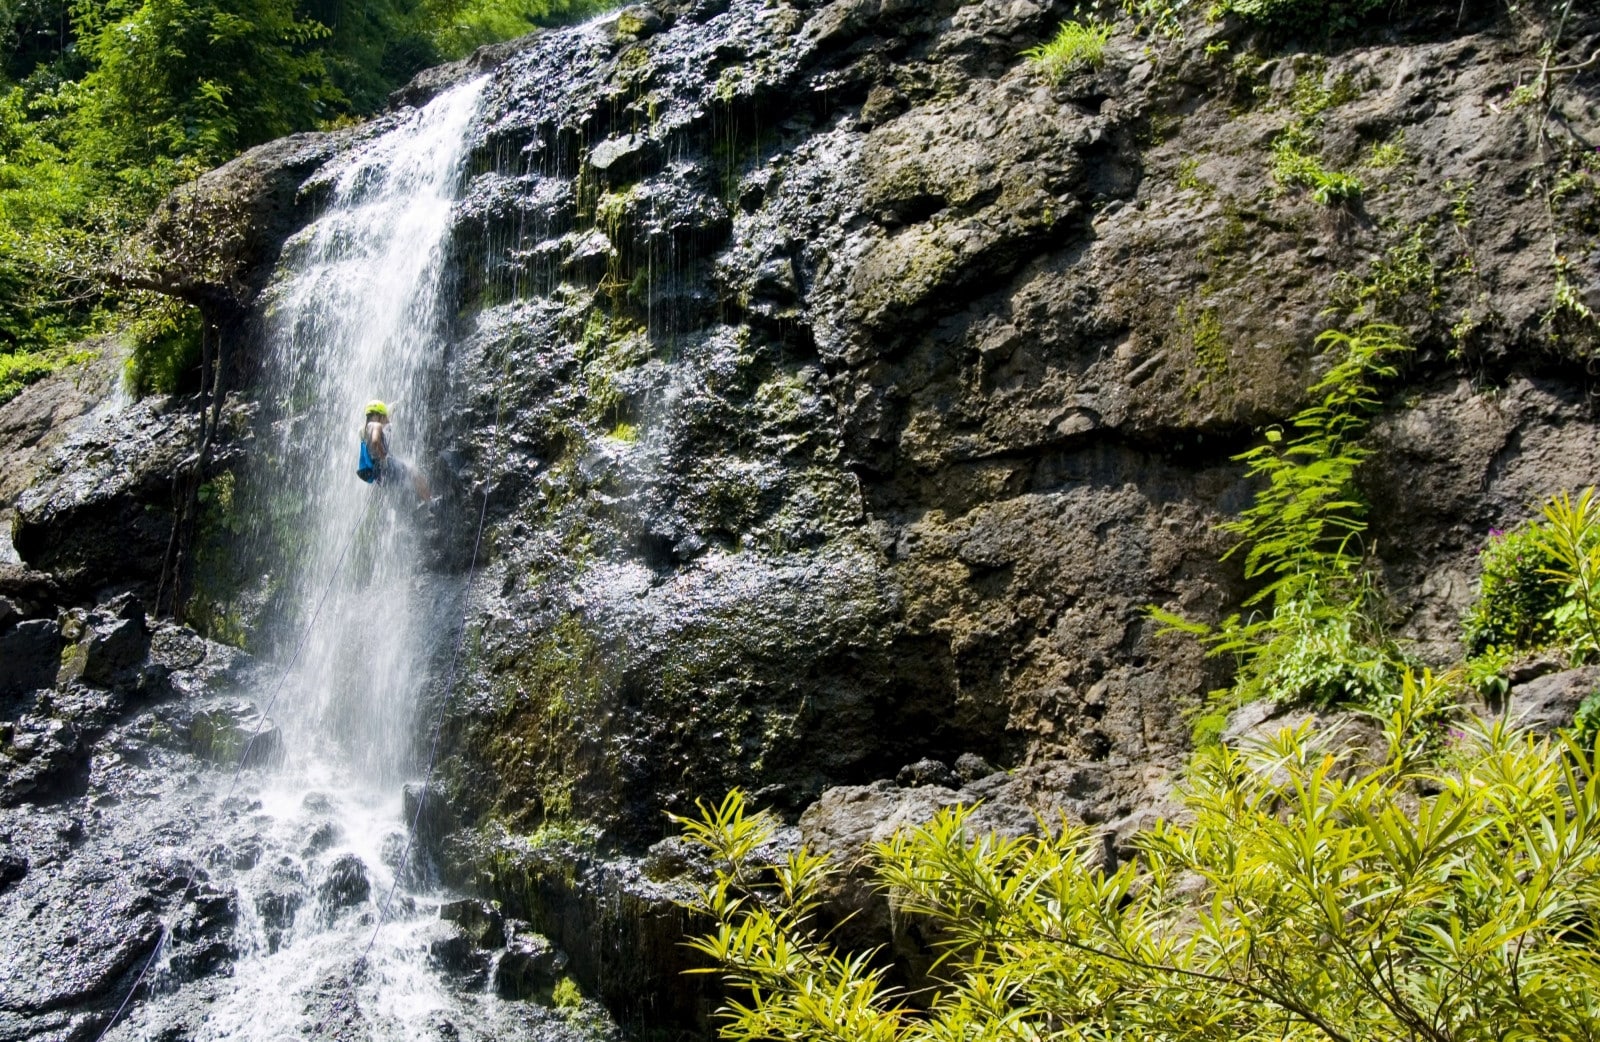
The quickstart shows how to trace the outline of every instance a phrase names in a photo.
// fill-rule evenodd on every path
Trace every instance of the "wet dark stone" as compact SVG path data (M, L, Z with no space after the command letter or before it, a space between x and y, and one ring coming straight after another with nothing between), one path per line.
M653 150L651 140L643 134L629 134L606 140L596 145L590 155L589 162L594 169L606 175L614 183L620 183L635 178L645 165Z
M456 924L477 947L488 949L499 948L505 944L505 934L503 918L498 908L486 901L468 898L449 902L440 907L439 916L441 920Z
M336 858L327 869L317 887L317 893L320 909L325 917L331 918L341 909L365 902L370 895L370 883L364 863L354 854L346 853Z
M903 788L926 786L939 786L947 788L959 788L961 780L949 766L939 761L929 758L925 758L901 768L896 777L896 783Z
M269 952L277 951L287 933L292 929L297 912L308 895L303 875L297 866L287 858L269 868L266 884L258 889L255 902L256 912L261 921Z
M438 842L456 826L455 818L438 786L425 790L421 783L407 783L402 789L402 815L408 829L415 823L416 839L423 849L431 854L436 851Z
M999 769L982 757L976 754L968 752L957 757L953 768L962 783L970 783L997 773Z
M567 969L569 961L567 955L540 934L518 931L510 940L494 968L493 986L496 994L506 999L527 999L553 987Z
M210 706L196 712L190 720L188 728L189 749L196 755L211 762L235 767L244 755L246 767L271 766L283 756L282 733L275 724L259 715L248 702L235 701Z
M491 954L478 946L457 923L441 921L429 925L426 934L426 943L430 961L443 972L456 976L479 980L487 972Z
M84 729L72 721L28 715L12 723L0 723L0 801L0 806L43 801L66 795L80 794L86 782L91 750L84 738Z
M329 849L338 842L341 836L341 831L337 824L326 821L317 825L305 842L302 851L302 856L311 857Z
M225 859L232 868L242 871L252 869L259 863L263 850L262 841L257 837L252 837L236 844L225 852Z
M701 879L710 878L712 867L702 848L678 836L672 836L659 841L651 846L641 863L641 870L648 879L655 882L661 882L685 876Z
M141 612L136 618L123 618L95 625L86 639L81 677L86 683L107 687L129 680L144 662L150 650L150 636Z
M167 670L190 669L202 663L207 656L207 641L192 631L182 627L167 625L159 628L151 637L150 656L152 664Z
M46 461L33 485L17 498L13 523L13 544L26 564L52 574L61 585L84 593L112 582L157 582L172 528L172 475L192 450L197 423L194 413L168 407L167 400L154 396L120 411L88 418L63 449Z
M111 994L127 972L148 957L162 933L158 902L152 889L101 864L87 864L69 860L44 872L36 868L0 894L0 1001L0 1010L29 1017L56 1010L71 1010Z
M59 625L53 620L39 619L21 622L0 633L0 695L13 694L50 686L54 681L60 666L60 651L62 644Z
M0 894L4 892L27 875L29 868L29 863L26 857L12 852L0 852Z
M217 973L238 956L233 941L238 912L236 896L231 892L222 892L202 886L176 919L172 929L173 950L169 971L179 980L190 981Z
M635 4L624 8L615 15L614 30L619 40L643 40L663 30L665 24L661 14L652 7L642 4Z

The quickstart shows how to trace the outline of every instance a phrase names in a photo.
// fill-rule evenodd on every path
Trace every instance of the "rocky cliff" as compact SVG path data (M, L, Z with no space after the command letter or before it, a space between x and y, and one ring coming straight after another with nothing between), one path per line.
M741 785L835 850L954 799L986 799L992 824L1026 828L1034 811L1055 808L1107 829L1109 851L1157 810L1189 743L1185 716L1228 672L1191 642L1157 637L1146 604L1216 619L1248 592L1217 528L1254 492L1233 456L1294 411L1327 364L1317 334L1374 320L1401 325L1412 349L1368 439L1372 545L1401 629L1425 660L1449 660L1482 540L1542 497L1600 476L1600 435L1590 403L1600 295L1600 73L1588 60L1600 23L1581 13L1560 28L1487 4L1411 5L1411 14L1344 40L1295 40L1232 23L1192 25L1186 37L1140 36L1122 22L1100 63L1052 79L1019 53L1049 37L1074 5L1033 0L662 0L577 29L544 33L423 78L395 102L416 105L463 76L489 75L489 104L456 221L458 317L436 410L447 502L430 567L466 575L483 505L486 539L466 617L468 665L445 705L444 803L429 836L447 876L518 906L568 949L584 982L636 1016L694 1023L704 1000L669 977L684 960L670 879L689 869L669 842L635 862L695 801ZM371 129L272 145L206 177L161 215L138 277L224 312L246 358L278 248L319 197L318 167ZM106 525L156 523L188 413L172 402L73 421L108 441L106 475L71 465L91 450L57 450L15 500L14 541L24 561L91 600L155 579L107 550ZM243 409L217 467L247 483L272 415ZM210 576L209 603L250 622L226 575ZM271 544L246 517L213 538ZM182 228L215 228L220 254L197 250ZM1358 181L1330 196L1307 169ZM66 596L58 592L30 613L51 625ZM38 412L38 389L0 413Z

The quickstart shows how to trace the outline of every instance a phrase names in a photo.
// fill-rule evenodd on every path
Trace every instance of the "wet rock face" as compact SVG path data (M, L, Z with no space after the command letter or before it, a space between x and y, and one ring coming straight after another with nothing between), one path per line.
M0 623L7 687L0 691L0 1040L90 1038L98 1034L159 942L163 945L162 988L211 980L228 974L239 954L237 894L210 881L213 862L172 853L175 845L227 817L195 781L207 765L190 752L184 725L192 714L185 697L218 685L234 673L241 656L170 622L150 621L137 598L124 594L89 607L58 603L62 587L14 568L0 575L9 602L23 615L49 613L49 619L9 618ZM255 862L243 845L220 859L234 868ZM17 652L17 631L41 641L37 656Z
M1595 220L1583 200L1531 192L1532 128L1497 100L1527 55L1505 34L1446 18L1326 55L1274 54L1245 39L1221 62L1202 34L1181 47L1115 38L1104 65L1047 85L1019 56L1074 10L1045 0L661 0L573 30L547 32L418 79L397 101L415 104L469 75L490 76L453 244L459 315L439 417L445 511L429 565L464 573L486 492L487 527L436 791L405 794L416 840L457 880L481 879L506 912L458 908L423 945L441 967L505 995L538 994L567 971L620 1011L702 1025L717 999L684 985L682 886L705 867L669 843L640 860L524 840L540 824L586 822L608 843L642 852L699 798L739 784L801 825L787 837L851 856L893 824L918 824L950 804L984 801L980 825L1013 833L1058 810L1103 829L1108 864L1162 802L1187 740L1182 709L1227 677L1191 643L1156 639L1146 604L1214 619L1237 605L1243 586L1214 525L1250 501L1234 454L1293 411L1325 363L1314 343L1337 285L1384 285L1380 317L1406 324L1418 350L1374 431L1365 488L1394 600L1426 656L1448 657L1482 535L1600 462L1580 368L1594 331L1552 310L1549 240ZM177 882L81 874L116 851L53 802L155 798L131 781L135 765L220 763L254 725L250 709L199 697L221 652L190 633L121 614L99 585L153 586L170 530L171 476L193 450L194 417L167 401L93 409L57 388L0 410L16 552L31 570L0 573L0 823L25 837L0 864L0 922L12 931L0 1040L73 1027L152 942L149 917L188 898ZM153 224L142 279L237 317L249 313L288 235L321 198L336 149L390 125L387 116L366 128L267 145L179 194ZM314 818L253 908L275 947L304 915L347 918L372 897L367 865L347 854ZM1305 119L1324 161L1362 176L1361 203L1333 209L1271 179L1271 141ZM69 900L50 878L99 894L105 924L72 980L51 976L80 937L27 941L15 925ZM185 963L198 976L226 972L231 908L197 899ZM857 879L831 898L867 942L907 940ZM1559 716L1582 684L1546 676L1518 691ZM1596 254L1572 248L1566 277L1595 309ZM1600 121L1590 94L1563 94L1565 122L1592 137ZM11 469L13 445L29 446L26 482ZM261 850L240 844L229 863L255 868ZM381 856L394 868L408 836L394 835Z
M543 937L525 930L512 934L494 967L493 986L496 994L506 999L525 999L544 993L556 985L569 964L568 956Z
M17 499L12 539L17 551L31 566L77 583L102 585L128 578L154 579L159 573L171 527L171 516L145 510L146 503L165 503L170 511L170 477L195 442L191 414L166 410L164 400L152 399L129 407L128 414L111 411L78 427L74 436L51 456L32 486Z
M494 818L516 829L578 816L634 848L660 836L661 814L738 783L793 815L830 786L893 777L904 765L971 754L1002 766L1061 763L1110 778L1098 817L1118 820L1153 766L1175 767L1188 746L1183 711L1227 675L1189 642L1157 639L1144 607L1157 602L1200 618L1220 618L1245 592L1216 527L1252 494L1232 456L1296 408L1325 363L1315 342L1339 286L1385 285L1375 317L1406 324L1416 347L1408 405L1397 398L1374 432L1369 491L1397 602L1434 657L1448 656L1481 531L1565 482L1542 426L1555 416L1578 446L1595 431L1575 410L1575 368L1534 350L1550 300L1545 258L1500 234L1543 219L1537 199L1495 189L1475 201L1497 244L1446 227L1459 202L1444 186L1529 176L1525 125L1481 108L1491 68L1515 50L1489 26L1419 18L1383 46L1218 61L1204 30L1180 47L1114 38L1103 66L1049 85L1019 55L1071 12L1049 3L659 3L585 29L542 34L494 58L457 235L465 313L446 434L458 483L489 490L490 569L470 621L475 656L446 730L449 805L460 826ZM1293 124L1309 128L1329 165L1363 171L1361 205L1332 209L1273 179L1271 142ZM1455 376L1464 349L1517 388L1510 411ZM476 515L458 506L440 555L445 567L464 567ZM1438 478L1449 507L1395 494L1416 469ZM1443 276L1468 239L1481 286ZM1579 91L1564 110L1575 125L1600 125ZM1423 255L1431 277L1403 267Z
M60 665L61 634L59 625L52 618L11 622L0 630L0 694L13 695L52 685Z
M296 913L306 903L309 893L303 874L293 860L285 858L280 864L272 866L268 883L257 891L255 909L263 924L268 952L275 952L283 942L287 933L293 928Z

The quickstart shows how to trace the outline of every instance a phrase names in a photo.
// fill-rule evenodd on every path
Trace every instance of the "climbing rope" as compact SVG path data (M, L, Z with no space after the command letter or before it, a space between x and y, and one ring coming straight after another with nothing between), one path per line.
M482 543L492 485L488 476L497 473L503 448L500 430L503 417L503 395L510 368L509 353L496 392L493 434L495 445L494 457L484 479L484 489L472 556L464 586L463 615L456 639L439 706L433 723L428 757L423 782L404 848L372 934L356 965L352 977L364 968L381 930L387 920L396 891L405 873L431 789L444 718L449 706L467 629L467 613Z
M360 524L350 529L325 588L287 664L281 673L265 708L259 715L251 735L241 751L227 794L221 802L224 807L234 796L253 747L261 733L283 688L315 630L316 623L340 574L356 533L364 528L371 509L370 501ZM164 949L171 934L171 927L165 922L161 922L161 931L154 948L144 963L120 1005L97 1037L97 1042L101 1042L121 1018L151 968ZM198 860L193 863L188 877L180 893L186 896L197 880L199 868Z

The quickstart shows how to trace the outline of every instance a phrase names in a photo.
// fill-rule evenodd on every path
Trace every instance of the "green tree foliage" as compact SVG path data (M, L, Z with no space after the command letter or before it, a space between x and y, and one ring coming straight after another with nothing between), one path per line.
M461 56L472 47L615 6L606 0L0 0L0 360L0 402L67 359L71 342L114 325L138 324L140 343L160 345L164 357L149 359L137 375L143 389L172 390L190 376L180 360L195 352L173 339L198 335L193 317L114 291L102 276L114 251L174 186L252 146L289 132L312 129L371 112L383 104L389 92L425 66Z
M1430 700L1417 690L1438 681L1407 679L1408 694L1387 724L1387 754L1367 763L1298 729L1243 751L1217 745L1196 755L1181 795L1185 812L1134 840L1139 855L1107 873L1100 867L1098 830L1045 820L1036 834L1012 838L974 832L965 809L951 810L870 850L870 868L900 917L911 916L941 950L929 990L892 987L883 953L841 950L820 923L821 896L844 869L802 848L775 865L759 856L774 834L774 820L748 811L738 792L682 827L717 861L717 875L694 903L716 926L693 943L730 984L720 1035L730 1042L776 1039L850 1042L1033 1042L1128 1039L1183 1042L1570 1039L1600 1039L1600 961L1592 945L1600 914L1600 763L1591 749L1494 725L1471 729L1453 749L1448 770L1418 759L1408 706Z
M67 141L131 190L165 193L177 178L193 175L246 147L309 126L341 109L344 99L330 82L324 60L314 45L330 33L320 22L298 16L294 0L105 0L77 5L74 20L76 44L90 64L90 72L60 93L56 102L69 112Z
M617 6L616 0L428 0L427 17L431 38L441 53L454 57L468 52L477 46L522 35L540 26L569 23L585 19Z

